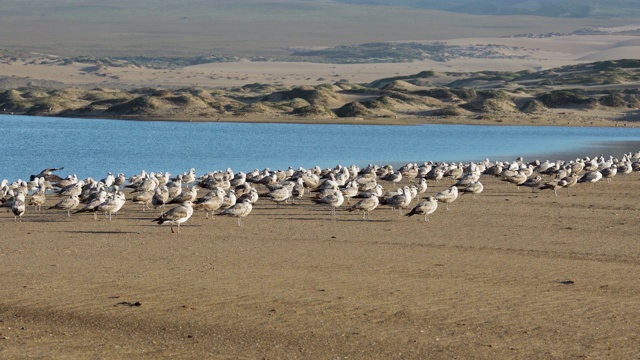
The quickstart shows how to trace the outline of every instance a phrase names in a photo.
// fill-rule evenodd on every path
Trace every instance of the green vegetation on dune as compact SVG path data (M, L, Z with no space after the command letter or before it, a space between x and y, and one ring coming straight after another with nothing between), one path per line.
M586 111L597 108L603 109L640 110L640 90L635 82L628 81L640 72L640 62L633 60L620 60L594 63L552 69L535 73L491 72L438 74L426 71L412 75L383 79L367 84L355 84L342 81L332 84L287 87L261 84L249 84L239 87L210 89L195 87L172 89L146 87L125 91L105 88L85 89L49 89L41 87L23 87L0 92L0 112L60 116L146 117L202 117L207 118L256 116L267 117L312 118L384 118L438 116L473 116L484 119L498 119L502 116L539 114L556 109L579 109ZM448 86L417 86L415 79L423 79L444 76L453 80ZM615 77L622 83L614 88L602 86L601 79ZM581 82L581 87L566 88L571 82ZM559 84L558 88L548 87L551 83ZM483 80L492 82L488 88ZM474 83L478 86L458 86ZM624 82L631 82L631 86L625 87Z

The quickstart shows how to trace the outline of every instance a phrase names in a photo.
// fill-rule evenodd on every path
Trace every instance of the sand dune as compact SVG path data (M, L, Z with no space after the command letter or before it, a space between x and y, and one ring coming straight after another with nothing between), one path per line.
M335 82L342 79L357 83L364 83L387 77L414 74L424 70L466 72L488 70L534 71L604 59L637 58L637 48L633 48L640 40L637 36L614 35L573 35L538 38L523 37L450 39L445 42L452 45L467 46L473 45L486 46L491 44L506 46L501 51L510 58L499 59L465 58L456 58L446 62L439 62L426 60L409 63L332 64L298 62L254 62L248 61L204 64L177 69L151 69L136 67L114 67L104 66L99 69L94 69L86 64L76 63L63 66L11 61L0 62L0 76L17 77L33 80L55 81L68 86L130 88L147 86L176 87L196 86L213 87L240 86L253 83L293 85L315 85Z
M579 60L584 61L601 61L623 59L636 59L640 53L640 45L636 46L624 46L616 47L601 51L596 52L579 58Z

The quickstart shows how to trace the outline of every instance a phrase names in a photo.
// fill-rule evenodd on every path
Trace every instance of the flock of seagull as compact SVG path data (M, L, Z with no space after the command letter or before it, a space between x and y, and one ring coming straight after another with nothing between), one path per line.
M109 172L105 178L97 181L91 178L79 179L75 174L62 178L54 173L64 168L46 168L26 181L19 179L11 183L5 179L0 184L0 205L13 213L15 222L21 222L28 206L33 206L34 212L40 212L48 197L53 195L59 198L58 202L47 208L66 211L68 217L78 213L92 213L95 220L101 213L110 221L127 202L140 205L142 211L160 211L160 216L153 216L153 222L170 225L171 232L180 232L180 226L190 219L196 210L204 211L206 218L214 215L236 217L238 226L242 226L242 218L247 217L261 198L278 204L300 202L307 195L314 203L329 207L333 216L346 203L346 211L361 211L363 220L370 220L372 211L381 206L388 206L402 216L404 209L410 209L404 216L424 216L425 223L438 208L439 203L445 204L447 211L460 193L481 194L484 189L480 176L494 176L518 186L530 187L532 191L550 189L558 197L558 190L564 188L569 193L569 189L579 183L595 183L605 178L608 183L617 173L627 174L640 171L640 152L623 154L622 159L601 156L580 158L570 161L535 161L527 163L520 157L514 161L493 163L487 159L481 162L457 163L409 163L396 170L391 166L369 165L363 168L353 165L322 169L317 166L310 169L303 168L272 171L268 169L249 172L217 171L198 176L194 169L174 177L167 173L148 173L144 171L128 178L122 173L115 175ZM456 182L443 191L427 196L428 181L437 182L446 177ZM392 185L395 190L385 191L383 184ZM398 186L403 180L411 185ZM412 207L413 200L419 201ZM201 190L207 192L199 196ZM126 200L125 189L129 196Z

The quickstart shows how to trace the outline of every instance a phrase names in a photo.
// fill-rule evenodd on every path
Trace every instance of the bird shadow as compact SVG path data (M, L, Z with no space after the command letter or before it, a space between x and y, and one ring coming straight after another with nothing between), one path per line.
M70 230L68 231L57 231L59 232L66 233L87 234L139 234L138 232L124 231L82 231Z

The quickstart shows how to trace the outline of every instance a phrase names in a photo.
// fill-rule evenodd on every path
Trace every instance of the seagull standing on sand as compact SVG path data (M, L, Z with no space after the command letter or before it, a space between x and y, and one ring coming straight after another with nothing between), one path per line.
M402 180L403 176L402 175L399 171L396 171L394 172L381 177L381 180L389 181L392 182L392 183L395 189L397 183L398 183Z
M90 211L94 212L94 220L97 220L97 213L95 212L97 207L106 201L107 201L107 193L105 190L101 190L95 198L81 209L73 213L89 212Z
M151 202L153 205L155 210L156 209L160 207L164 209L165 208L165 204L168 202L170 194L168 187L165 185L161 185L156 188L155 191L154 195Z
M305 189L304 182L302 178L298 178L295 183L293 187L291 192L292 204L295 204L295 199L302 199L305 193Z
M411 196L408 192L406 187L397 190L397 193L386 200L386 204L392 207L393 210L398 210L398 216L402 215L402 209L407 207L411 200Z
M136 204L141 204L143 212L147 211L145 209L151 209L149 205L152 203L153 198L155 194L155 192L150 190L147 190L147 191L134 195L132 199L132 202Z
M537 187L540 186L540 185L542 181L542 177L541 176L537 176L534 178L527 179L523 184L522 182L522 186L524 186L532 188L532 192L534 192Z
M331 207L331 212L334 217L336 214L336 208L341 206L344 202L344 197L341 191L337 190L334 194L331 194L319 199L314 199L315 203L327 205Z
M238 226L241 227L241 218L248 216L252 210L252 205L249 199L244 199L243 201L232 206L228 208L221 213L215 215L220 216L229 216L236 217L238 222Z
M177 225L177 233L181 232L180 231L180 225L188 220L192 216L193 212L192 201L187 201L173 208L164 213L159 217L151 221L156 222L161 225L166 223L170 224L172 233L176 233L175 232L172 226Z
M458 188L455 186L453 186L448 189L442 191L434 195L435 199L441 202L447 203L446 204L446 209L449 210L448 205L452 202L456 200L458 196Z
M47 209L57 209L66 210L68 213L68 217L72 216L71 215L71 210L75 209L79 204L80 203L78 197L79 196L74 195L73 196L65 198L56 204L52 206L51 206Z
M25 194L22 192L18 192L18 193L15 198L14 202L11 208L12 211L14 215L14 222L18 222L16 221L23 222L21 220L23 215L24 215L26 209L25 202Z
M187 173L183 174L182 178L182 182L185 183L187 188L189 188L189 184L195 181L196 180L195 169L193 168L191 168L189 172L190 173Z
M608 184L611 182L611 178L612 178L617 174L618 170L617 165L613 164L601 170L602 177L606 179Z
M237 202L242 202L246 199L248 199L251 204L254 205L259 199L259 195L256 189L252 188L249 192L244 194L238 198L237 197Z
M195 204L195 210L204 209L206 213L206 218L209 219L209 214L211 211L212 215L216 212L215 211L221 208L223 204L225 195L225 191L220 188L216 188L210 192L202 198L197 200Z
M603 176L601 172L596 170L592 171L587 172L580 177L576 182L581 183L588 182L592 184L600 180Z
M374 210L379 205L379 201L378 197L374 195L370 197L362 199L348 209L349 213L356 210L363 210L363 220L370 219L370 212Z
M193 186L193 187L187 190L182 191L180 194L168 202L168 204L180 204L186 202L184 201L189 201L194 202L197 198L197 193L199 189L198 186Z
M287 202L291 195L291 193L288 186L282 186L284 187L277 188L264 195L272 201L276 203L278 208L279 208L281 202Z
M115 193L114 199L108 199L99 205L95 209L96 211L104 213L106 218L107 214L110 222L112 220L112 215L117 213L121 209L125 203L125 195L121 192Z
M28 205L32 205L34 206L34 210L39 212L41 209L42 203L43 205L46 201L45 190L47 190L43 187L37 191L37 192L32 195L31 196Z
M475 182L470 184L466 187L458 190L464 194L469 193L473 194L473 198L475 199L476 197L475 195L483 192L483 185L481 182L477 181Z
M420 178L420 181L417 188L418 188L418 194L420 195L426 192L428 188L428 186L427 182L425 178Z
M438 204L437 200L433 196L429 196L424 200L416 205L410 212L404 215L410 217L414 215L424 215L424 221L428 223L429 219L428 216L436 211Z
M350 199L358 194L358 189L359 191L357 184L354 182L349 182L341 191L346 199L348 204L350 204Z

